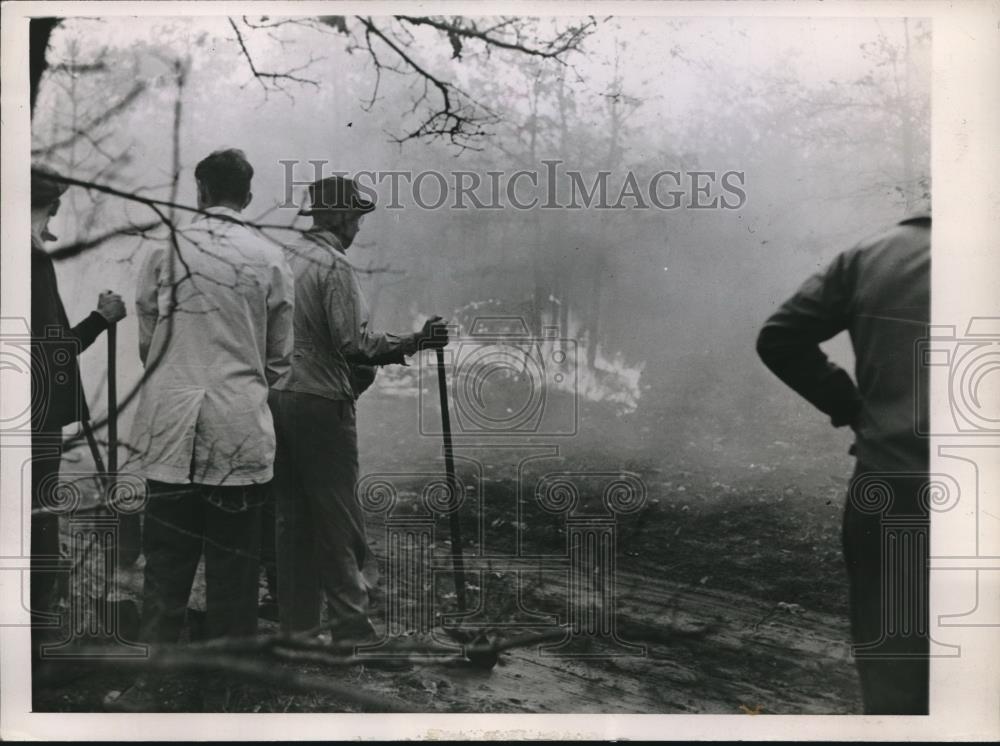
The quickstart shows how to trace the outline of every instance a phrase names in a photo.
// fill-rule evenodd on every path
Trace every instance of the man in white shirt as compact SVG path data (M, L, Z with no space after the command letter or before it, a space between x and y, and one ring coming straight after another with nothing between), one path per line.
M167 643L179 640L195 572L204 551L206 575L206 634L211 637L252 635L256 632L261 505L273 475L276 436L267 402L269 387L288 371L292 349L293 279L281 249L242 223L239 214L250 201L253 170L241 150L215 151L196 166L200 214L189 227L150 253L140 274L137 295L140 355L149 375L142 388L131 441L139 455L136 471L148 480L150 497L145 514L143 548L146 559L141 637L144 642Z

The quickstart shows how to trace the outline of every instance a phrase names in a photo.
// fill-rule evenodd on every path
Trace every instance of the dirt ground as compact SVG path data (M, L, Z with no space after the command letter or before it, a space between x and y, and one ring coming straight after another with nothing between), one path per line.
M502 639L539 629L539 614L567 622L567 573L554 559L567 555L567 516L538 510L531 487L544 473L575 473L581 510L599 510L601 485L624 471L638 476L646 490L641 509L615 519L614 603L617 644L586 648L585 653L621 653L615 656L559 655L535 645L505 652L491 672L458 663L420 663L404 671L386 671L363 665L334 669L313 663L278 664L299 673L322 676L426 712L515 712L829 714L860 712L860 699L847 645L846 586L840 550L840 517L850 465L844 433L830 430L819 416L797 407L761 414L742 407L738 418L723 404L696 417L678 408L646 403L630 415L601 404L581 406L579 433L571 439L528 439L476 449L457 443L458 472L467 496L460 513L470 572L470 605L481 608L474 620ZM362 473L392 482L399 500L390 518L418 516L421 486L442 470L440 439L419 436L412 399L375 394L358 405ZM126 688L133 674L128 670L65 665L35 685L36 711L99 711L108 694ZM238 712L327 712L359 709L331 695L298 692L260 684L236 691L212 708ZM380 629L387 619L387 514L369 514L369 535L376 561L365 572L374 585L372 615ZM160 695L167 706L184 711L201 710L194 677L179 676L165 683ZM456 610L448 572L437 573L432 587L438 612ZM443 569L449 553L447 518L435 521L434 558ZM643 402L678 401L669 392L648 389ZM141 573L133 572L126 595L137 592ZM262 621L262 632L274 631L274 624ZM201 605L199 585L191 606Z

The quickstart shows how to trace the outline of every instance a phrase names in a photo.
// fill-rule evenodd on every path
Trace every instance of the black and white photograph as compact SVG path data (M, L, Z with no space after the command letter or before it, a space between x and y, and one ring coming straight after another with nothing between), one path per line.
M185 738L350 738L398 722L398 737L624 737L626 731L578 716L731 715L685 721L684 737L1000 738L996 677L1000 620L1000 309L996 303L1000 9L974 0L946 19L941 3L564 3L5 3L3 85L2 567L3 686L9 707L3 738L40 738L42 724L97 713L101 738L149 738L133 715L169 715ZM318 736L288 724L293 715L364 714ZM247 716L238 731L218 730L195 714ZM572 716L553 726L505 726L516 716ZM665 719L646 738L679 738ZM783 716L821 716L807 732Z

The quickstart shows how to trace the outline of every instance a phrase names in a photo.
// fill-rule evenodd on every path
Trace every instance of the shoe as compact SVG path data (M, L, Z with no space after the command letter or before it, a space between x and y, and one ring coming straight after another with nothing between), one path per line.
M192 642L204 641L208 639L207 628L207 613L203 610L188 607L186 613L186 622L189 639Z
M277 599L273 597L270 594L265 596L258 606L258 617L276 623L280 622L280 618L279 607Z
M130 713L148 713L159 712L161 703L156 687L152 681L146 677L139 677L131 686L116 696L112 696L114 692L109 693L104 700L104 709L109 712Z
M329 624L329 629L332 645L363 645L377 642L379 638L375 628L369 617L365 616L356 617Z
M388 652L380 654L374 652L366 654L363 651L355 656L361 661L365 667L376 670L401 672L412 670L414 666L413 662L404 657L396 657L400 655Z
M408 659L407 654L395 653L390 650L381 651L374 648L374 644L379 642L380 638L370 619L366 616L362 618L347 621L331 626L332 645L350 645L356 659L362 662L368 668L390 671L404 671L413 669L413 663Z

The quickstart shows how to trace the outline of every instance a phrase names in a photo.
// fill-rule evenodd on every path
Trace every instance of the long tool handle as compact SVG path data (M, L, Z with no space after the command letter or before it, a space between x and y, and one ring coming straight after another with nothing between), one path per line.
M99 449L91 424L88 420L83 420L81 424L90 451L100 478L105 479L107 472L104 461Z
M107 362L108 388L108 472L112 481L116 478L118 467L118 440L117 419L118 409L117 404L116 355L117 341L117 324L111 324L108 329L107 346L108 358Z
M107 493L108 486L107 481L107 472L104 461L99 449L91 424L89 420L83 420L81 424L86 440L97 470L100 483L103 490Z
M110 505L114 496L118 471L118 426L117 371L117 324L112 324L108 330L107 346L108 356L107 364L108 378L108 463L107 498ZM141 551L141 526L139 514L131 513L118 513L117 565L122 568L130 567L135 563Z
M459 500L458 485L455 473L451 427L448 400L445 363L443 349L436 348L436 355L438 383L441 411L446 473L450 499L450 511L449 515L454 582L459 610L464 612L467 608L464 563L458 508Z

